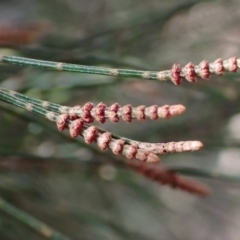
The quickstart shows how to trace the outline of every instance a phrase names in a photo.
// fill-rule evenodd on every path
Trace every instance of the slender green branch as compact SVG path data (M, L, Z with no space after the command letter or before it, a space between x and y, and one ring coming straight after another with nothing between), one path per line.
M48 124L44 121L43 121L39 118L35 118L31 115L27 115L20 112L15 111L12 109L8 107L1 105L0 108L1 109L10 114L14 115L18 118L20 118L25 121L29 122L33 122L38 124L45 129L46 129L50 132L56 134L64 140L72 141L76 143L81 147L85 147L97 154L104 154L104 153L91 145L87 145L83 143L80 139L69 139L69 137L65 134L62 132L56 130L56 128L49 124Z
M14 105L23 109L34 113L38 115L46 118L52 121L55 121L57 117L57 115L52 112L50 112L36 105L34 105L25 101L10 95L5 92L1 90L0 91L0 99L4 101Z
M98 129L97 127L87 124L80 118L75 118L71 119L68 114L59 114L59 106L51 103L50 102L46 102L28 97L16 92L5 89L0 89L0 99L7 102L29 111L33 112L50 120L56 122L57 126L60 131L64 130L66 127L70 129L69 130L71 137L75 138L79 135L83 136L86 143L89 144L95 141L102 150L107 148L111 149L114 154L121 154L125 156L130 159L136 158L141 161L151 163L156 163L160 161L160 160L156 154L162 153L173 152L179 152L193 150L197 150L203 145L199 142L194 141L192 142L181 142L177 143L171 142L172 143L155 144L138 142L130 139L125 140L125 138L115 136L108 132L103 129ZM183 184L183 188L187 187L186 190L190 186L190 191L192 191L192 183L180 182Z
M71 107L63 106L53 103L29 97L25 95L6 89L0 88L0 99L2 95L7 97L5 98L16 98L18 103L22 100L24 102L23 107L28 110L33 108L37 113L42 112L45 117L54 116L49 120L57 121L57 115L60 114L65 113L69 114ZM203 146L201 142L197 141L174 142L166 143L149 143L141 142L130 139L116 135L111 133L112 139L119 140L123 140L127 144L136 146L140 149L146 150L155 154L162 154L176 152L194 151L199 150ZM98 132L105 135L107 131L103 129L98 127ZM89 128L91 126L85 122L85 128ZM48 110L43 112L43 108L44 109ZM47 111L51 111L50 113ZM14 99L13 102L14 105Z
M132 78L154 80L158 80L165 81L170 80L176 85L181 84L182 78L186 78L187 81L191 82L195 82L199 76L204 79L209 79L212 73L223 76L224 72L236 72L240 65L240 59L233 57L227 60L218 59L212 63L208 63L205 59L199 65L195 65L191 62L182 68L175 62L170 70L160 71L148 71L125 69L117 69L101 67L81 65L58 62L39 60L27 58L12 56L0 55L0 61L4 63L21 65L24 66L30 66L48 69L62 71L74 72L90 74L96 74L100 75L113 76L125 78Z
M102 130L103 132L99 131L97 127L88 125L84 123L83 119L77 119L77 122L70 120L66 119L64 120L60 119L61 124L63 123L64 127L61 131L68 126L71 137L75 138L80 135L84 137L84 139L87 144L91 144L92 142L96 142L101 149L104 150L108 147L115 154L121 154L131 159L135 157L137 159L141 161L146 161L150 163L156 163L160 161L159 157L155 153L146 150L140 149L127 143L123 140L119 139L114 139L108 131ZM21 99L14 96L14 92L6 92L0 89L0 99L14 105L29 111L37 114L48 119L48 120L56 122L59 129L58 122L60 117L57 113L48 111L39 106L29 103L26 101Z
M70 240L70 238L57 231L45 224L38 220L27 214L21 210L13 206L6 201L2 198L0 198L0 209L13 217L18 220L24 223L28 226L36 231L40 234L49 239L56 240Z
M77 105L76 107L64 106L50 102L37 99L33 98L27 96L11 90L0 88L2 92L3 91L9 95L13 95L19 98L32 104L37 105L50 111L53 111L60 114L68 114L71 116L75 116L83 119L86 123L90 123L96 120L102 123L104 123L106 119L116 123L122 118L123 121L130 122L134 119L141 121L143 121L147 118L151 119L151 120L166 119L182 114L186 108L182 105L168 105L160 106L154 105L147 107L142 105L137 107L133 107L129 104L121 107L118 103L113 104L108 107L102 102L94 106L94 104L90 102L87 103L82 106Z
M74 72L92 74L123 77L132 78L141 78L146 79L148 78L152 80L157 80L158 78L158 72L152 72L136 70L124 69L116 69L100 67L92 66L81 65L58 62L39 60L27 58L12 56L0 56L0 58L3 63L14 64L25 66L30 66L48 69L62 71Z

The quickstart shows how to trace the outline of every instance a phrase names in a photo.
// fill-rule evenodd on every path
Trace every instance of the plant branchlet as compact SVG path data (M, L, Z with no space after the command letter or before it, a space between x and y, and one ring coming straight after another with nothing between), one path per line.
M155 143L141 142L116 135L103 129L89 124L97 121L103 124L107 120L118 123L121 119L129 124L135 119L141 121L148 119L154 120L163 119L167 119L182 114L185 110L184 105L166 105L162 106L154 105L147 107L143 105L135 107L129 104L122 106L117 103L108 106L102 102L95 105L89 102L81 106L79 105L73 107L67 106L63 106L58 104L29 97L25 95L6 89L0 88L0 99L4 101L46 118L51 121L55 122L59 132L68 129L71 138L83 137L85 142L88 144L95 142L101 150L110 149L115 155L122 155L131 160L128 165L136 171L140 172L147 177L163 184L168 184L199 195L205 195L209 192L202 186L194 183L190 180L186 180L175 173L171 172L164 168L151 166L146 163L157 163L161 160L158 155L170 153L179 153L189 151L195 151L201 149L203 145L200 141L186 141L162 143ZM221 75L226 71L236 72L240 64L240 60L233 58L223 61L219 59L210 64L205 60L196 66L190 63L183 68L178 64L174 64L171 70L155 72L121 69L114 69L90 66L77 65L73 64L52 62L11 56L0 56L2 62L10 64L18 64L28 66L33 66L56 70L114 76L125 77L129 77L156 80L171 80L174 84L179 85L184 77L190 82L195 82L199 76L204 79L208 79L212 73ZM140 160L143 164L135 163L134 159Z

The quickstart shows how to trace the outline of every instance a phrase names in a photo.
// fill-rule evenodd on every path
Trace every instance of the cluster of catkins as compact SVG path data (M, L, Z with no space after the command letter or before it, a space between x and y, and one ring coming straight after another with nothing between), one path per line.
M187 141L163 143L149 143L141 142L118 136L115 135L101 128L89 124L95 121L97 121L104 124L107 119L116 123L122 120L129 123L133 120L137 120L142 121L148 118L152 120L165 119L181 114L185 111L185 107L181 105L167 105L159 107L160 106L154 105L149 107L143 106L133 107L130 105L121 106L117 103L114 104L108 107L103 102L95 106L90 102L89 102L82 106L76 106L72 107L62 106L58 108L59 115L56 118L57 130L62 131L68 127L71 138L75 138L80 134L88 145L95 141L100 149L104 150L108 148L115 154L120 154L125 156L128 160L125 161L129 167L151 179L157 181L162 184L167 184L202 196L208 194L208 189L203 186L182 177L178 176L178 174L171 172L162 167L150 165L148 163L157 163L161 160L158 155L169 153L191 151L199 150L203 146L201 142L197 141ZM140 160L142 162L140 166L134 159Z

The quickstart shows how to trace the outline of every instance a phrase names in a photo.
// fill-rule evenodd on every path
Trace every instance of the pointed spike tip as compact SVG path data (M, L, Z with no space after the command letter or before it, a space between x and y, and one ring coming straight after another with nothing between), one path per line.
M172 105L170 108L171 117L172 116L176 116L182 114L186 109L186 107L180 104L176 105Z
M192 151L196 151L201 149L203 146L203 144L199 141L192 141L191 143L191 147Z

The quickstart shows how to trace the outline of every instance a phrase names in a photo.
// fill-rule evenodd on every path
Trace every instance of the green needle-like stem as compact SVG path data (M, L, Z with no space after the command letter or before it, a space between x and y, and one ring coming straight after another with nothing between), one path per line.
M0 99L11 104L21 108L39 115L48 119L55 122L57 115L52 112L50 112L46 110L41 107L32 104L19 98L12 96L5 92L0 89Z
M157 80L159 80L159 77L158 72L154 71L150 72L150 71L135 70L125 69L117 69L101 67L93 66L89 66L73 64L58 62L39 60L27 58L12 56L6 56L0 55L0 61L4 63L20 65L25 66L30 66L48 69L62 71L74 72L90 74L94 74L112 76L120 77L125 78L131 78ZM170 79L170 75L168 78L166 74L166 80Z
M54 240L70 240L70 238L55 230L47 225L36 219L10 204L2 198L0 198L0 210L10 215L16 219L24 223L36 231L40 234L49 239Z

